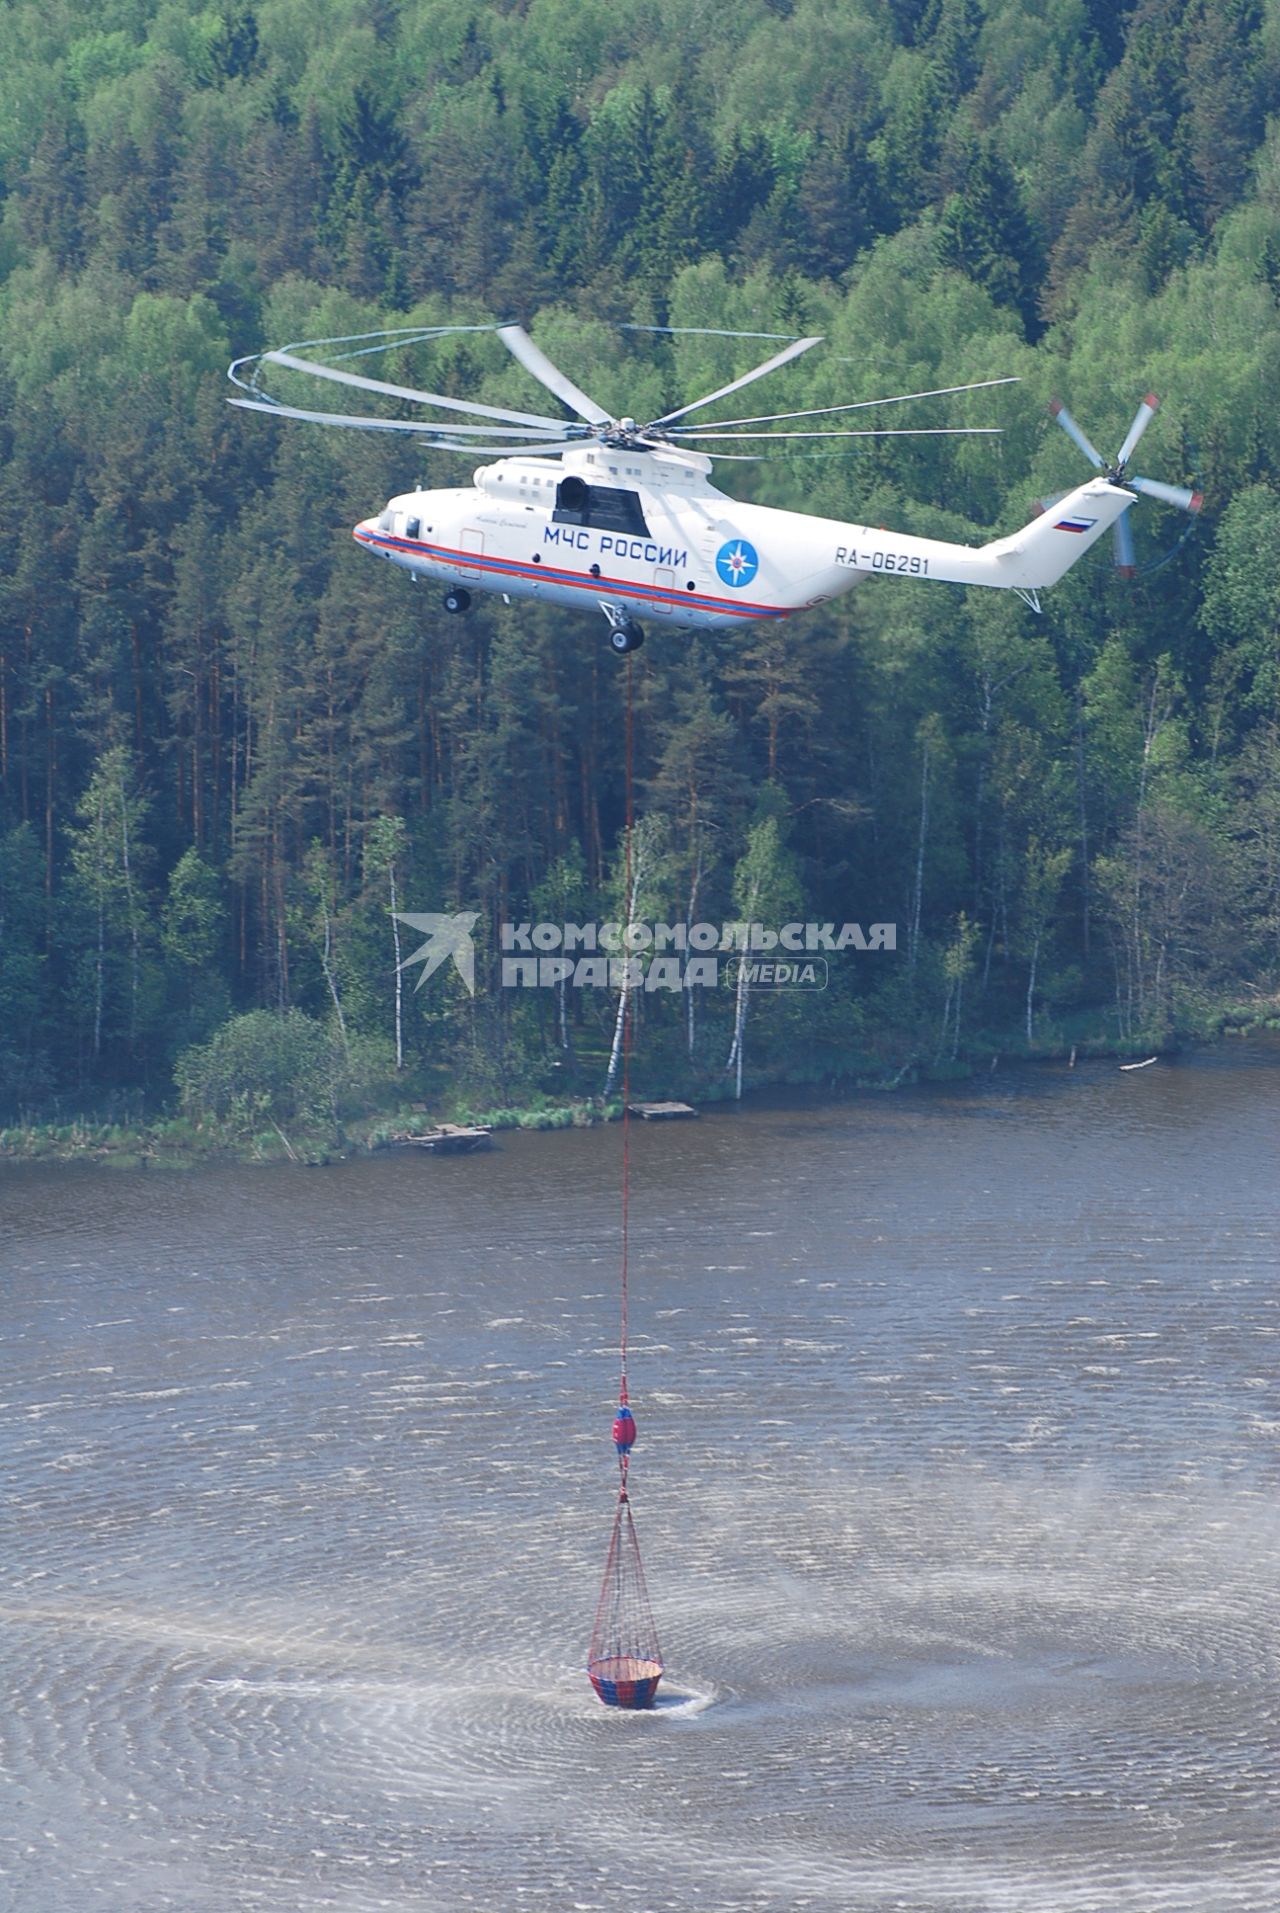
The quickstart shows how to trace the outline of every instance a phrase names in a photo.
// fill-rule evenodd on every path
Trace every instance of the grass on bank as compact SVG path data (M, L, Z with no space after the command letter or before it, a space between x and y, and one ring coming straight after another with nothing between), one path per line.
M447 1122L502 1131L582 1128L618 1120L623 1104L564 1086L569 1093L532 1089L523 1098L494 1105L440 1082L429 1100L405 1101L403 1083L370 1082L356 1108L344 1107L330 1094L288 1108L259 1091L228 1095L213 1110L167 1113L150 1120L99 1120L84 1114L60 1121L24 1120L0 1129L0 1162L102 1162L118 1167L179 1167L217 1160L322 1166L357 1154L394 1147L399 1139ZM804 1087L819 1089L889 1090L914 1083L958 1081L1008 1063L1084 1061L1174 1054L1184 1044L1280 1030L1280 999L1268 998L1219 1006L1205 1015L1198 1028L1175 1040L1139 1032L1122 1044L1097 1014L1081 1013L1044 1028L1029 1046L1022 1031L974 1031L954 1055L896 1047L885 1031L874 1054L831 1052L749 1072L749 1088ZM661 1077L638 1070L633 1095L653 1100L682 1099L704 1106L733 1100L733 1083L721 1072L697 1072L674 1064ZM598 1081L597 1058L579 1060Z

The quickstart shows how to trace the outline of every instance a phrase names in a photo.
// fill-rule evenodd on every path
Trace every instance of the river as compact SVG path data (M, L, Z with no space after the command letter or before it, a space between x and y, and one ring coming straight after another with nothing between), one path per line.
M375 1913L690 1913L903 1913L1273 1913L1280 1908L1280 1281L1280 1044L1250 1041L1124 1074L1111 1063L998 1072L975 1082L826 1101L777 1099L633 1132L633 1501L669 1674L653 1715L618 1715L597 1704L581 1671L614 1497L619 1131L504 1136L487 1157L383 1155L326 1169L225 1167L186 1173L0 1165L0 1429L4 1522L0 1608L0 1907L19 1913Z

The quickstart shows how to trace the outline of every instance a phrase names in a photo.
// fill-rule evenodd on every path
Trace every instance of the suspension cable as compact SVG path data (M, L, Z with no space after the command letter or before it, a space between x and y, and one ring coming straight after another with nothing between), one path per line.
M628 1406L630 1125L631 1121L630 1071L632 1040L632 1002L629 940L626 935L632 913L634 796L633 791L634 748L634 683L632 658L626 657L625 712L625 802L624 877L623 1022L621 1245L620 1350L619 1406ZM622 1494L626 1493L628 1454L620 1451L619 1460Z

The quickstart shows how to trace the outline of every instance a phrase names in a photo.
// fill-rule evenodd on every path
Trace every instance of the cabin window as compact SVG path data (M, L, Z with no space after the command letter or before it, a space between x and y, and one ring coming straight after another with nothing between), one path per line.
M406 537L413 539L419 539L421 532L421 522L419 518L409 518L406 524Z
M649 538L650 534L645 521L638 494L634 491L588 483L576 475L561 480L556 489L556 501L553 516L555 522Z

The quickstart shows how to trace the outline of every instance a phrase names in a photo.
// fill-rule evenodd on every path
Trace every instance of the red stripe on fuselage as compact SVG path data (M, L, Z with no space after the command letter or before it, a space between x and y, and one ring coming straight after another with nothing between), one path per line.
M585 577L550 566L494 557L362 531L358 526L352 536L364 545L392 550L451 564L472 572L479 570L566 585L599 595L611 589L624 595L668 602L672 607L681 606L704 609L727 615L763 617L782 617L790 614L791 607L769 606L732 599L711 598L704 595L684 594L640 582L605 576Z

